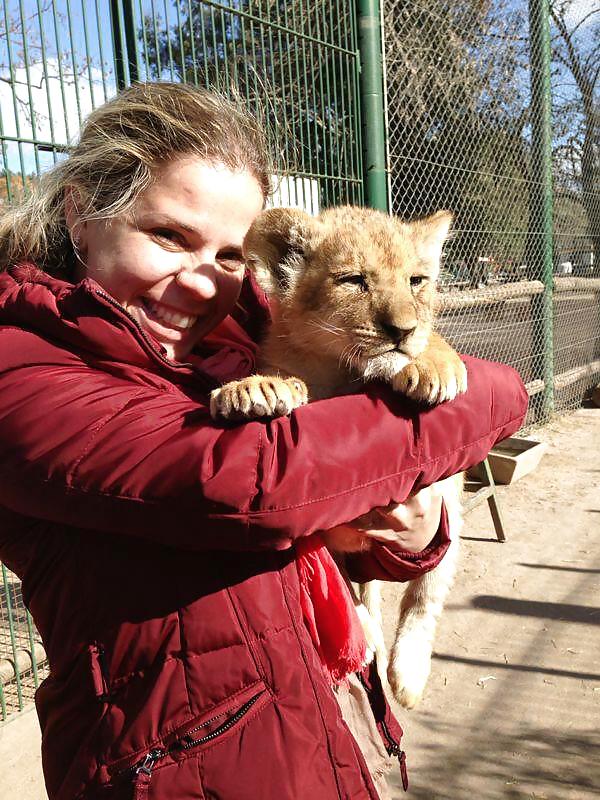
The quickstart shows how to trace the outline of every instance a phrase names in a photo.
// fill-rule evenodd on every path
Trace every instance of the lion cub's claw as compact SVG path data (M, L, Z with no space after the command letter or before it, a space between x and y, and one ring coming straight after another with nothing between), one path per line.
M212 417L236 420L283 416L288 414L296 408L308 402L308 391L304 382L296 378L285 378L255 375L238 381L233 381L213 391L210 397L210 412Z
M399 392L419 402L426 403L432 405L453 399L467 390L467 372L464 363L457 357L449 361L438 361L423 355L409 364L394 376L392 383L394 390Z

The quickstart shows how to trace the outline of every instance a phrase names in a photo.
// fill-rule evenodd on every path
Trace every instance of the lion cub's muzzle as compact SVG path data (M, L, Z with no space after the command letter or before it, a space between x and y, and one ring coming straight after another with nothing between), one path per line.
M400 351L402 351L402 345L413 335L417 328L416 320L414 323L405 323L402 327L393 323L387 322L380 323L382 329L385 334L396 347Z

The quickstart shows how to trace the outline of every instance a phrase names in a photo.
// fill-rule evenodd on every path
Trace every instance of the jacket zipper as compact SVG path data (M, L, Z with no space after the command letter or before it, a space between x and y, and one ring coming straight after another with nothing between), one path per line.
M398 758L403 788L405 792L409 789L408 776L406 762L406 755L405 751L401 749L399 742L393 737L384 719L378 721L378 725L380 725L386 739L387 740L386 749L389 755ZM369 688L361 672L355 673L365 692L369 693Z
M403 788L405 792L408 790L408 776L406 764L406 755L405 751L401 749L400 745L392 735L384 719L379 722L388 742L387 748L386 748L390 756L398 757Z
M388 741L387 748L389 755L394 756L399 756L402 751L399 744L395 738L391 734L385 720L381 720L380 724L387 740Z
M99 699L105 702L110 698L110 676L103 645L99 644L97 646L97 658L100 671L103 692Z
M170 360L163 355L156 347L139 324L127 311L123 306L106 293L100 290L94 290L94 293L105 300L110 305L126 317L134 326L143 340L147 348L151 351L152 355L159 359L163 363L171 368L177 369L180 368L193 368L193 364L185 362L177 363Z
M194 739L192 735L226 714L226 711L205 721L189 731L184 736L177 740L167 749L158 747L152 749L133 765L118 772L115 777L126 774L131 774L133 779L134 795L134 800L146 800L153 770L157 763L174 751L186 751L217 738L236 724L263 695L265 691L261 691L247 701L230 717L209 734L200 738Z
M264 692L261 692L251 698L239 708L237 712L213 731L205 736L197 739L192 739L191 734L195 733L203 727L205 727L213 721L223 715L219 715L205 722L188 732L180 741L185 743L180 745L180 749L187 750L214 739L229 729L247 713L250 708L254 705Z
M144 758L139 761L127 771L133 772L133 788L134 786L133 800L146 800L148 794L149 786L155 764L167 755L169 751L159 748L154 748L147 753Z

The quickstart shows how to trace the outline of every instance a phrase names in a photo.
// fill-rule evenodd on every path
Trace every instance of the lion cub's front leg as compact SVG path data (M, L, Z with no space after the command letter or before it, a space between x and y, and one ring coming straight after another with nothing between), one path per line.
M235 420L282 416L286 415L296 408L308 402L308 391L304 382L294 377L288 378L273 376L254 375L244 379L230 382L210 393L210 411L213 418L222 417Z
M467 372L464 364L452 347L448 344L436 333L431 333L427 349L392 378L392 385L395 390L417 401L433 405L448 400L454 399L457 395L466 391L467 387Z

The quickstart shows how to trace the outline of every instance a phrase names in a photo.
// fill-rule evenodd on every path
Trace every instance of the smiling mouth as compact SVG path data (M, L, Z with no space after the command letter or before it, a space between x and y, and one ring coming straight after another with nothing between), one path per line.
M187 315L169 308L148 298L142 298L142 303L144 310L149 318L166 326L182 331L188 330L197 322L198 316Z

